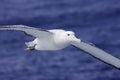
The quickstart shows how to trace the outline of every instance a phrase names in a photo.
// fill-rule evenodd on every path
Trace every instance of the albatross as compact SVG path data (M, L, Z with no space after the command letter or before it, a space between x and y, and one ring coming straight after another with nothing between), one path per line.
M75 36L75 33L72 31L66 31L61 29L45 30L39 28L35 28L23 25L7 25L5 26L0 26L0 30L12 30L21 31L28 35L35 37L35 39L34 40L29 42L25 42L25 43L27 46L26 50L54 50L52 51L57 50L59 50L71 45L76 47L82 50L96 58L108 64L113 66L118 69L120 69L120 59L115 57L110 54L106 52L101 49L97 48L97 47L83 41Z

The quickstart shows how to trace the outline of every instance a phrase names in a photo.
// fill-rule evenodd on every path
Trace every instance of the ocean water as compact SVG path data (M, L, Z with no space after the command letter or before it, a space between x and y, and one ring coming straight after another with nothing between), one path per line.
M108 52L112 55L117 57L120 58L120 0L1 0L0 3L0 25L4 25L21 24L39 28L46 29L62 29L74 31L76 34L76 36L85 41L93 43L98 47ZM34 38L24 35L24 33L15 31L0 31L0 80L119 80L120 78L120 71L115 68L96 59L82 51L70 46L62 50L56 51L25 51L26 46L25 46L24 42L29 41L34 39Z

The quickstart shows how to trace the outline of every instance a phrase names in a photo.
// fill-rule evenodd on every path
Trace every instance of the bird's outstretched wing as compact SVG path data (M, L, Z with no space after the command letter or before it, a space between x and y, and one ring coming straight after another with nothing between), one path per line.
M72 45L78 48L79 48L84 51L96 58L102 61L115 67L119 69L120 69L120 59L117 58L102 50L96 47L91 45L84 42L79 42L81 43L78 42L74 42L76 43L72 43Z
M46 30L38 29L40 28L35 28L23 25L8 25L4 26L0 26L0 30L14 30L21 31L27 34L28 35L35 37L47 37L52 35L52 33Z

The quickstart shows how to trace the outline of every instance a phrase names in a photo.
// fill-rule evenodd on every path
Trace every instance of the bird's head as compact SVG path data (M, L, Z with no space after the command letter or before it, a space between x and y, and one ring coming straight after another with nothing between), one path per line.
M80 42L81 40L76 37L74 32L70 31L66 31L65 36L65 37L67 41L67 42L71 43L76 42Z
M61 30L56 32L56 37L54 38L58 40L55 40L59 43L64 44L70 44L76 42L81 42L81 40L76 37L74 32L70 31L67 31Z

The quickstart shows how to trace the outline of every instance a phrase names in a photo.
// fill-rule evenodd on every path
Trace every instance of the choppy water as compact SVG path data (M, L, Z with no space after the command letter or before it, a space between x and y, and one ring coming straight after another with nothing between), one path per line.
M22 24L40 28L47 29L53 29L57 28L60 29L71 30L75 32L77 36L86 41L88 41L94 43L99 47L119 58L120 58L120 5L120 1L118 0L63 0L10 0L1 0L0 3L0 25L17 24ZM24 34L20 32L10 31L0 31L0 80L119 80L120 78L120 71L100 61L73 47L69 47L63 50L57 51L24 51L25 46L24 43L26 41L32 40L33 38L25 36Z

